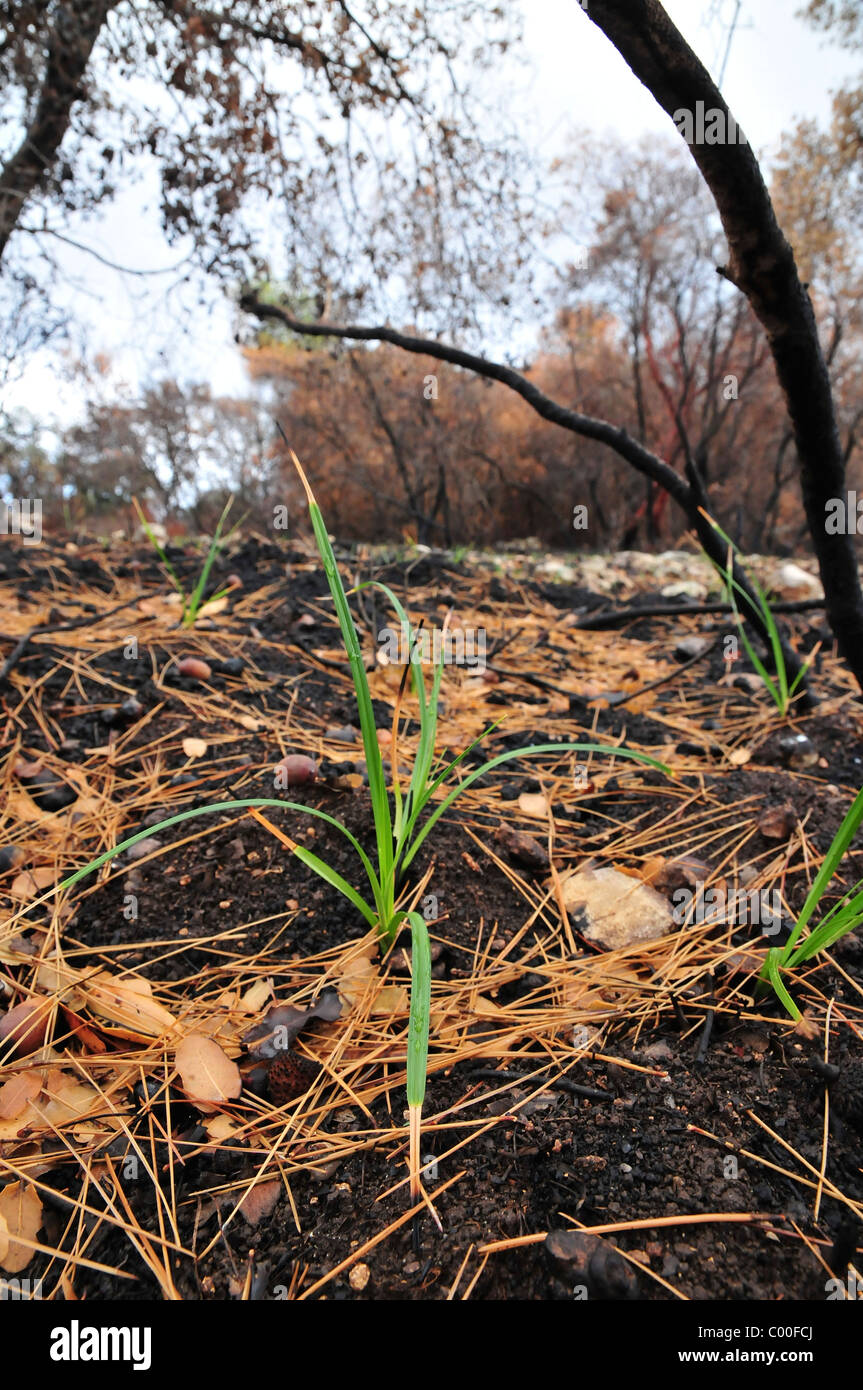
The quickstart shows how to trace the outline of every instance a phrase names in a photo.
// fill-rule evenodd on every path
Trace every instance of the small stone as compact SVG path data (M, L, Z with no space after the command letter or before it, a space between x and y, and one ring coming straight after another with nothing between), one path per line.
M683 855L669 861L665 861L651 880L653 886L665 894L683 888L695 889L698 884L709 880L713 872L712 866L695 856Z
M755 693L765 688L762 679L757 675L751 673L741 672L732 679L732 686L741 689Z
M356 742L358 737L358 731L352 726L329 727L325 732L324 737L330 740L338 742L351 744Z
M367 1264L359 1263L351 1268L348 1278L351 1288L356 1292L361 1292L365 1290L369 1283L370 1279L370 1270Z
M177 662L177 670L180 675L203 681L209 680L212 674L211 667L203 660L193 657L186 657Z
M577 930L590 941L608 950L615 950L636 943L657 940L672 930L674 921L669 905L664 897L646 884L609 866L604 866L597 869L587 868L569 875L562 883L564 905L576 911L581 920L573 923Z
M131 846L126 853L128 859L132 861L136 861L144 858L162 847L162 841L155 837L148 837Z
M19 868L23 865L27 857L24 851L18 846L5 846L0 849L0 873L4 873L12 869Z
M696 636L689 636L677 641L673 653L676 659L682 661L691 660L704 654L711 645L710 640Z
M773 592L787 600L815 599L823 597L823 590L820 581L795 564L786 563L780 569L772 586Z
M600 1237L573 1230L557 1230L549 1232L544 1243L546 1253L553 1266L573 1285L584 1285L590 1297L614 1300L629 1300L638 1297L638 1277L632 1268L616 1250Z
M32 773L18 772L18 776L27 788L28 793L40 808L49 812L56 812L64 809L77 800L77 792L62 781L47 768L42 768L37 765L38 770Z
M513 862L525 868L538 872L549 869L549 860L547 851L531 836L502 823L495 834L496 843L505 851Z
M277 784L289 787L303 785L313 782L317 779L319 769L314 759L302 754L289 754L276 765L275 772Z
M776 841L787 841L797 824L797 816L793 806L787 802L778 806L770 807L762 814L757 823L758 830L765 839Z
M778 746L783 760L790 767L797 770L801 770L814 765L818 762L818 753L810 739L804 733L798 733L780 738Z

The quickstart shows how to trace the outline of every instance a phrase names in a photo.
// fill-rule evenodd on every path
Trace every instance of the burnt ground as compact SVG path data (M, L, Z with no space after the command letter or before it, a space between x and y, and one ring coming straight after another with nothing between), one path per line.
M579 785L566 759L516 760L482 778L427 839L411 877L436 898L433 1018L425 1125L426 1186L436 1213L398 1224L406 1211L403 957L377 958L360 915L255 818L234 810L161 831L143 861L128 853L54 902L41 900L58 879L123 838L181 810L233 798L290 796L339 818L370 848L374 837L353 699L322 575L310 550L248 539L220 560L213 578L237 577L224 606L184 632L160 571L147 553L54 545L2 549L2 611L5 741L0 1009L34 999L53 1000L51 1030L38 1050L0 1043L0 1085L29 1072L42 1080L39 1114L0 1121L3 1182L35 1184L42 1251L18 1269L56 1298L571 1300L577 1288L594 1298L737 1300L820 1299L862 1245L863 949L853 934L794 982L802 1027L756 985L766 940L752 924L679 925L664 940L603 954L561 912L549 868L530 868L498 838L502 823L549 847L558 874L591 860L620 867L666 893L700 878L781 893L780 942L861 779L861 706L827 639L811 682L819 703L782 720L741 661L729 670L719 644L690 666L674 655L681 638L727 632L722 616L642 617L614 630L580 632L577 618L610 602L583 587L517 580L430 554L376 570L430 626L450 607L488 632L490 676L453 668L445 675L439 746L456 753L504 713L471 762L532 741L622 741L669 764L675 777L596 757ZM179 1034L214 1034L243 1072L242 1095L210 1107L189 1097L172 1059ZM310 1021L271 1070L242 1041L274 1002L314 999L325 987L340 992L339 1018ZM86 983L94 969L144 978L178 1023L170 1038L102 1010ZM268 809L269 822L355 880L356 856L335 828L288 810ZM549 1249L544 1233L584 1227L606 1233L589 1266ZM288 792L274 790L273 767L287 752L313 756L319 777ZM399 671L371 672L378 729L389 730ZM827 637L818 611L787 620L801 652ZM357 613L369 653L387 608L365 596ZM59 942L75 981L50 981L43 966ZM765 811L789 807L788 830L777 838L761 832ZM211 666L207 679L178 675L176 661L191 654ZM350 577L369 577L373 563L362 553L342 557ZM550 811L538 818L518 797L542 792ZM199 560L191 549L172 558L191 577ZM69 1081L94 1088L72 1104ZM410 727L400 751L407 766L414 746ZM351 985L350 962L367 972ZM68 1109L44 1110L60 1094Z

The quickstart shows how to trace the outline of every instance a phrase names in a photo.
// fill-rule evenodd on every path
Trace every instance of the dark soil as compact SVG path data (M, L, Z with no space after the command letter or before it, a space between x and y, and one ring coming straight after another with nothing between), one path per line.
M791 1223L796 1223L841 1277L863 1235L850 1208L825 1190L815 1228L812 1191L780 1170L811 1179L821 1169L826 1079L818 1064L825 1038L796 1035L776 1002L723 1007L727 978L709 980L717 1012L681 1003L636 1038L622 1017L604 1054L578 1062L558 1086L527 1079L545 1060L539 1048L532 1065L488 1058L430 1076L425 1114L435 1116L470 1096L469 1120L497 1121L478 1137L469 1125L427 1133L426 1154L470 1141L441 1163L437 1181L464 1174L434 1201L444 1232L428 1218L402 1227L368 1253L369 1283L360 1289L345 1270L321 1289L329 1299L442 1299L455 1282L471 1246L568 1227L564 1213L587 1227L706 1213L757 1213L758 1222L647 1226L610 1237L633 1260L626 1283L592 1265L590 1298L674 1299L735 1300L824 1299L827 1273ZM131 965L152 981L202 989L228 958L267 948L279 923L275 963L279 968L363 935L367 929L350 904L291 855L256 821L225 815L191 824L205 836L141 866L121 859L105 884L84 893L66 930L77 964ZM725 718L766 706L758 694L716 686L725 669L718 651L657 692L655 705L640 714L613 705L587 711L599 737L667 748L669 716L687 689L699 714L683 780L728 804L752 796L760 809L791 801L816 851L825 851L860 781L862 713L830 657L813 681L823 703L801 722L818 760L795 768L781 742L790 729L765 717L748 765L728 766ZM383 1146L323 1172L292 1174L291 1192L258 1227L235 1220L203 1260L177 1259L173 1276L183 1299L239 1298L253 1248L251 1298L282 1298L299 1268L306 1289L405 1211L405 1188L384 1196L403 1173ZM350 688L341 677L307 658L303 650L336 653L338 638L326 621L326 582L306 552L252 540L219 563L214 582L234 571L243 581L242 597L278 583L281 597L264 619L232 618L210 686L250 714L290 712L288 748L308 749L300 734L309 720L336 726L356 722ZM136 630L149 659L129 663L117 646L94 657L73 685L49 635L32 642L15 667L14 680L37 685L65 744L28 707L12 721L19 698L6 683L4 710L28 760L52 750L74 765L123 725L116 706L131 692L155 717L136 726L119 788L125 834L154 823L154 810L138 814L132 780L157 742L192 721L177 695L197 688L182 677L154 678L173 654L137 618ZM420 873L434 860L433 890L440 903L438 973L449 979L462 970L482 929L509 941L525 924L525 905L505 873L479 855L466 824L487 843L509 810L499 794L506 783L529 789L534 768L517 762L487 778L485 806L449 815L417 861ZM854 1203L862 1202L863 1044L859 1027L863 945L854 935L837 945L813 981L857 1027L843 1027L831 1046L828 1181ZM177 1095L169 1117L173 1135L193 1155L174 1167L180 1242L188 1248L210 1246L218 1217L201 1215L200 1194L256 1171L241 1146L200 1148L199 1114ZM162 763L166 811L236 797L273 796L273 744L251 731L226 746L223 759L191 772L183 756ZM36 597L51 565L117 604L117 580L134 580L147 593L165 585L148 555L69 555L46 544L36 552L4 546L5 599ZM572 1300L579 1279L538 1242L491 1255L470 1294L472 1299ZM640 815L648 825L669 815L658 777L646 774L637 784L560 807L561 836L577 861L607 829ZM86 1247L88 1258L135 1273L136 1283L79 1268L74 1283L78 1299L160 1297L157 1282L120 1231L105 1223ZM433 554L410 569L408 601L431 618L462 584L482 584ZM290 794L334 815L370 845L373 826L366 793L320 783ZM495 577L487 603L505 629L505 608L525 594L565 612L609 603L586 590L510 584ZM45 1241L63 1240L69 1199L82 1192L83 1170L70 1160L47 1169ZM270 820L353 877L354 855L337 832L318 820L303 832L294 813L273 811ZM141 1225L157 1231L154 1188L144 1180L125 1189ZM373 1124L385 1130L401 1116L405 1098L394 1090L372 1105ZM641 618L627 635L654 645L680 624ZM532 668L554 684L566 677L560 659L540 653ZM345 1103L338 1114L340 1130L372 1128L367 1117ZM786 885L790 910L800 907L807 886L799 872ZM808 615L792 622L804 651L818 626ZM242 939L211 943L213 931L249 922ZM754 1113L813 1167L807 1169L750 1117ZM132 1128L149 1134L146 1101L140 1092ZM405 592L405 566L390 566L382 577ZM141 902L139 919L127 922L122 908L130 892ZM518 987L529 1005L542 980L528 975ZM534 731L543 741L559 732L545 713ZM460 1298L481 1264L475 1253L456 1294ZM197 558L178 550L173 560L192 575ZM711 637L723 625L707 617L693 630ZM358 744L345 746L344 767L362 757ZM304 612L317 616L316 630L297 626ZM48 1258L36 1257L28 1273L47 1271ZM260 677L251 691L243 675L252 666ZM377 722L388 725L392 710L383 702ZM524 706L541 694L525 685ZM181 938L182 952L158 949ZM220 649L218 626L206 639ZM156 832L166 844L180 831Z

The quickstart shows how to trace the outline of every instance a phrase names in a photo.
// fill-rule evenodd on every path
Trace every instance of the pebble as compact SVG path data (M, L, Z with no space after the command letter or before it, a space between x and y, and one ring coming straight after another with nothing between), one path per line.
M24 863L26 859L26 853L18 846L5 846L0 849L0 873L6 872L12 869L21 867Z
M287 754L275 767L275 773L277 785L295 786L304 785L316 780L319 772L318 765L313 758L301 754Z
M707 651L711 644L707 639L696 636L688 636L678 641L674 648L674 657L681 661L690 660L702 655Z
M539 842L524 832L518 831L505 824L501 824L495 834L495 839L499 846L507 853L511 860L525 868L541 872L549 867L548 853Z
M177 670L180 675L203 681L209 680L212 674L211 667L203 660L193 657L185 657L177 662Z
M634 1270L614 1248L601 1238L588 1233L565 1229L550 1231L544 1243L547 1256L552 1264L572 1285L584 1285L591 1297L613 1300L629 1300L638 1297L638 1278Z
M142 859L162 847L162 841L155 837L148 837L131 846L126 853L129 860L134 861Z
M793 769L800 770L815 765L818 761L818 753L811 741L805 734L799 733L780 738L778 745L780 754L784 762Z
M762 814L757 823L758 830L765 839L776 841L786 841L796 827L797 821L797 816L793 806L788 802L769 808Z

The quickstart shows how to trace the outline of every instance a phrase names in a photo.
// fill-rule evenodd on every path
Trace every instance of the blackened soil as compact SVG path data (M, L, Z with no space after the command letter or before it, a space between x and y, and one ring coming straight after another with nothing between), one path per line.
M634 1036L623 1017L606 1048L616 1060L584 1059L566 1077L588 1094L527 1080L531 1061L482 1063L461 1065L430 1079L425 1113L432 1116L470 1099L466 1119L490 1122L485 1132L466 1125L427 1133L427 1154L466 1143L440 1163L438 1181L464 1174L435 1200L443 1231L424 1218L418 1231L405 1225L364 1256L369 1282L338 1276L324 1285L320 1296L338 1299L443 1299L460 1276L458 1298L480 1268L482 1244L567 1227L565 1214L588 1227L634 1223L610 1238L631 1257L632 1295L641 1299L774 1300L825 1297L826 1274L811 1246L840 1274L863 1237L836 1191L862 1201L863 1055L859 1029L843 1028L831 1051L828 1166L817 1228L813 1222L813 1186L821 1166L827 1078L818 1066L824 1039L793 1034L780 1010L764 1000L757 1023L723 1003L726 980L716 976L716 1014L664 1011L654 1029ZM365 929L351 906L249 819L223 815L195 842L143 865L120 860L105 883L83 895L66 933L76 961L132 965L151 980L202 988L226 958L268 948L277 925L277 967L362 936ZM254 1229L236 1220L216 1242L217 1216L200 1212L199 1193L252 1175L255 1166L238 1146L208 1150L174 1167L181 1244L210 1251L202 1260L177 1259L173 1279L185 1299L239 1298L253 1250L251 1298L280 1299L300 1269L307 1289L404 1212L404 1188L384 1197L400 1174L384 1151L365 1153L321 1174L296 1174L271 1216ZM255 694L231 671L214 671L212 688L254 714L292 709L299 729L305 712L339 725L355 718L345 684L310 666L302 648L336 647L335 637L298 626L303 613L320 613L326 585L305 554L254 540L219 562L214 581L239 573L245 596L270 583L283 585L280 602L255 623L237 619L244 661L272 678ZM768 719L752 749L752 766L728 767L715 752L722 719L702 728L703 760L686 780L721 794L726 804L754 795L763 807L791 801L816 850L824 852L861 777L861 715L825 666L821 679L829 710L808 715L803 726L818 760L794 767ZM528 781L527 768L488 781L488 808L450 816L417 861L418 873L432 863L442 915L434 930L443 974L457 978L481 931L494 925L502 942L523 928L526 906L506 875L478 853L464 822L487 835L508 812L498 793L508 777ZM101 655L73 691L54 648L33 645L16 668L31 683L42 679L43 700L63 730L69 762L108 737L117 700L103 682L116 681L157 714L130 742L142 757L176 717L169 685L156 688L148 662L137 675L117 650ZM220 767L189 775L181 758L165 764L166 807L189 806L232 797L271 796L273 749L251 730ZM490 1256L472 1290L473 1299L571 1300L577 1281L536 1242ZM135 1273L135 1284L79 1268L74 1285L78 1299L160 1297L156 1280L118 1230L102 1224L87 1246L88 1258ZM125 555L109 575L98 555L46 557L111 601L115 575L136 577L145 591L163 582L148 555ZM814 978L839 1011L859 1009L863 945L850 936ZM338 817L369 846L372 828L366 793L317 784L295 796ZM271 820L353 878L354 858L340 835L319 821L302 830L294 813L272 811ZM61 1240L70 1196L82 1191L81 1166L70 1162L49 1169L45 1240ZM597 712L598 733L667 745L669 730L654 717L611 707ZM407 577L414 601L430 610L460 582L450 563L427 557ZM39 589L46 559L8 546L4 571L22 599ZM606 797L572 811L570 831L588 840L610 808L624 821L631 803ZM126 1189L139 1222L157 1230L154 1189L144 1180ZM717 658L684 674L694 696L714 686L725 669ZM169 1118L175 1135L199 1135L197 1112L176 1098ZM657 780L646 775L630 813L643 814L655 787L655 818L669 814ZM50 745L44 724L31 719L23 733L24 753L34 759ZM373 1122L385 1129L404 1106L395 1092L372 1106ZM696 1214L756 1214L759 1220L686 1222ZM581 589L564 598L583 608L596 607L597 596ZM250 922L243 936L213 943L214 932ZM668 629L641 619L638 634L651 642ZM806 886L798 878L789 887L789 908L799 908ZM669 712L677 696L672 684L657 703L656 712ZM509 587L497 579L488 603L505 604ZM614 1296L599 1270L590 1297ZM193 575L197 557L178 550L176 564ZM130 803L123 825L129 834L143 825ZM137 922L122 911L131 892L141 905ZM356 1109L338 1127L370 1127ZM405 570L392 565L383 577L399 585ZM182 953L157 948L179 938L188 943ZM144 1118L129 1112L130 1125L148 1133ZM168 656L153 639L157 663ZM28 1273L48 1269L40 1256Z

